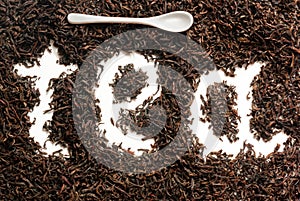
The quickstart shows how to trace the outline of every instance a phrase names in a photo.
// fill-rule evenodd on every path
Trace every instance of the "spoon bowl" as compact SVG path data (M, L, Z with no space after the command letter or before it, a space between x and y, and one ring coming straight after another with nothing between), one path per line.
M193 17L190 13L183 11L177 11L169 13L153 17L143 18L138 18L118 17L114 17L98 16L90 15L75 13L71 13L68 15L68 19L69 23L74 24L79 24L102 23L120 23L137 24L141 24L148 25L172 32L182 32L187 30L192 26L193 22Z
M182 32L187 30L192 26L193 22L193 17L190 13L182 11L175 11L177 12L173 12L165 14L159 16L153 17L148 18L149 20L152 24L151 25L158 28L168 31L173 32Z

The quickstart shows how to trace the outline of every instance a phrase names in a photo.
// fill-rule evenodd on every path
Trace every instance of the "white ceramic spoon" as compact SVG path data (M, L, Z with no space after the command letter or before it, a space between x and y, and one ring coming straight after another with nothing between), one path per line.
M172 32L182 32L187 30L192 26L193 22L193 17L190 13L183 11L177 11L169 13L158 16L145 18L138 18L118 17L114 17L98 16L90 15L75 13L71 13L68 15L68 19L69 23L74 24L79 24L102 23L120 23L141 24L148 25Z

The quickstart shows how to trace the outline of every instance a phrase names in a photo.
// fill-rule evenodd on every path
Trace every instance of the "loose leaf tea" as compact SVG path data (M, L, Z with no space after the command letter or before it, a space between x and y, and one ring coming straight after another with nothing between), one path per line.
M300 130L300 86L300 70L299 66L291 68L286 65L288 67L284 69L279 73L271 71L274 66L280 66L277 64L272 65L268 63L262 70L258 76L256 76L251 84L253 89L253 95L252 110L251 114L253 117L250 121L250 127L254 132L256 138L259 139L261 138L266 141L270 140L274 135L283 130L288 135L295 137L299 136Z
M300 17L300 2L292 0L274 1L259 0L225 1L193 1L189 0L179 1L126 1L122 0L94 1L54 0L32 1L0 0L0 164L0 200L300 200L300 194L300 140L299 136L300 130L300 39L299 35ZM174 163L154 172L145 174L132 174L116 171L98 163L82 143L74 127L72 108L72 95L77 72L52 81L50 85L54 90L51 107L54 112L52 121L46 123L45 128L50 132L49 139L67 147L71 157L53 156L46 157L40 152L41 147L29 136L30 120L27 113L39 102L39 92L33 88L35 78L19 77L13 70L13 65L20 63L29 66L34 64L53 41L58 50L61 64L75 63L80 67L90 52L107 39L129 30L145 28L141 25L110 24L72 25L67 22L67 14L73 12L106 16L149 17L176 10L190 11L194 18L194 23L190 30L183 33L200 44L206 52L191 51L186 53L193 60L197 54L203 54L212 59L218 69L222 70L229 76L234 76L235 69L239 67L247 68L249 64L260 61L265 63L260 72L252 82L253 98L250 124L253 134L256 138L268 141L277 133L282 131L289 136L281 153L278 146L267 156L258 155L250 144L245 143L239 154L234 158L221 151L210 153L205 160L200 156L204 146L194 137L191 147L185 147L186 153ZM168 64L185 78L195 91L198 86L201 74L213 69L206 65L200 74L193 70L193 67L170 53L146 50L141 52L147 57L154 55L158 63L162 65ZM140 34L135 34L137 40L119 41L119 45L125 51L133 43L137 49L143 45L139 40ZM160 147L169 142L167 136L158 134L155 146ZM230 130L230 139L234 140L235 126L231 124L226 124L224 134ZM108 161L119 153L118 147L114 146L107 158ZM156 102L164 107L169 102L176 106L170 98ZM185 130L182 142L194 134L189 130ZM193 94L186 93L182 101L188 104ZM97 122L101 122L101 109L95 106L97 114ZM183 119L188 116L190 111L181 109L180 114ZM94 101L90 91L86 90L85 98ZM234 95L227 99L230 108L234 102ZM153 35L153 40L164 41L164 37ZM237 118L233 109L229 108L230 117ZM133 160L133 156L128 152L127 161ZM90 146L103 142L91 141ZM168 96L167 89L160 98ZM210 106L206 105L203 111L208 111ZM166 84L173 84L171 80L166 80ZM87 105L78 105L84 110ZM234 94L229 86L228 93ZM85 118L93 111L87 111ZM102 52L104 56L112 52ZM91 127L94 124L81 126ZM95 65L99 62L95 57Z
M120 77L118 73L115 74L115 79L114 77L113 83L109 84L113 89L113 91L114 97L116 102L121 101L129 101L136 98L141 92L142 89L147 85L146 81L148 77L145 72L141 70L137 71L135 70L133 64L129 64L123 67L119 65L118 69L121 74L121 76Z
M200 95L203 105L201 105L201 109L202 113L206 117L200 119L201 121L206 122L211 122L211 126L215 135L220 136L226 135L229 141L232 142L236 141L239 139L237 135L239 131L237 127L238 125L238 121L240 121L240 117L236 108L234 107L237 105L236 100L238 95L235 91L235 86L228 86L225 81L224 83L216 83L213 85L208 86L207 91L206 98L207 96L207 101L205 101L204 96ZM226 108L222 108L222 105L218 104L224 98L226 101ZM211 107L217 107L217 109L213 114ZM220 94L222 94L226 97L220 97ZM225 91L222 93L219 91Z

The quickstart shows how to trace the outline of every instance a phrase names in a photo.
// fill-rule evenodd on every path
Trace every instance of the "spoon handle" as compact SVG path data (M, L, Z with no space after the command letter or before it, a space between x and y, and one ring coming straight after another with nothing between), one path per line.
M72 13L68 14L68 19L69 23L74 24L81 24L100 23L124 23L137 24L141 24L150 25L147 18L137 18L119 17L114 17L98 16L90 15L75 13Z

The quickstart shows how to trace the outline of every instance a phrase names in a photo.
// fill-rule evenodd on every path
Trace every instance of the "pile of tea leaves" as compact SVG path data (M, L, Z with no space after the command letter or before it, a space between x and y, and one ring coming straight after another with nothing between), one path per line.
M237 103L237 98L238 94L235 91L235 86L230 86L225 82L223 83L216 83L213 85L208 86L206 94L207 100L200 94L200 98L202 102L201 109L202 113L205 117L199 119L203 122L211 122L210 128L211 126L215 135L220 137L225 135L231 143L236 141L240 138L237 137L239 131L238 126L238 120L240 123L240 118L241 118L238 114L238 110L236 109ZM218 102L226 100L226 104L219 105ZM211 108L214 107L214 110Z
M181 1L119 1L111 0L105 1L43 0L39 1L27 0L0 0L0 162L0 200L183 200L300 200L300 95L300 39L299 35L300 17L300 1L280 1L247 0L239 1L193 1L189 0ZM78 135L74 125L72 109L72 98L77 72L51 81L50 87L54 89L51 105L53 112L53 119L44 126L50 132L49 139L68 148L71 157L53 156L45 157L40 146L29 136L30 120L28 114L39 101L39 91L34 88L35 77L20 77L13 70L13 66L20 63L30 66L34 64L53 41L58 50L61 64L78 63L79 69L90 52L107 39L130 30L137 30L135 37L140 39L144 26L117 24L72 25L67 22L67 13L75 12L105 16L148 17L182 9L189 12L194 16L194 25L183 34L200 44L211 58L218 69L222 70L229 76L234 76L235 69L240 67L247 68L249 64L259 61L266 63L252 82L253 96L250 125L253 135L258 139L268 141L280 131L289 136L281 153L278 147L266 157L254 152L253 145L245 143L239 154L234 158L222 151L211 153L203 160L201 153L203 146L197 141L193 141L192 146L187 148L185 154L174 163L166 167L151 173L130 174L117 171L98 163L94 156L87 151ZM198 87L200 74L192 70L192 66L173 55L162 51L147 51L143 53L155 57L159 63L168 63L175 70L181 73L195 89ZM119 40L119 49L131 51L132 44L137 48L144 46L138 41ZM155 30L149 29L153 36L152 40L163 42L165 38ZM191 59L200 52L191 51L186 53ZM112 157L119 152L112 146ZM86 99L93 98L87 90ZM128 161L132 160L133 155L127 154ZM107 52L100 52L101 56L111 54ZM210 67L206 66L203 71L209 71ZM97 114L101 113L101 108L97 108ZM188 48L183 46L182 52ZM228 102L235 102L229 98Z

